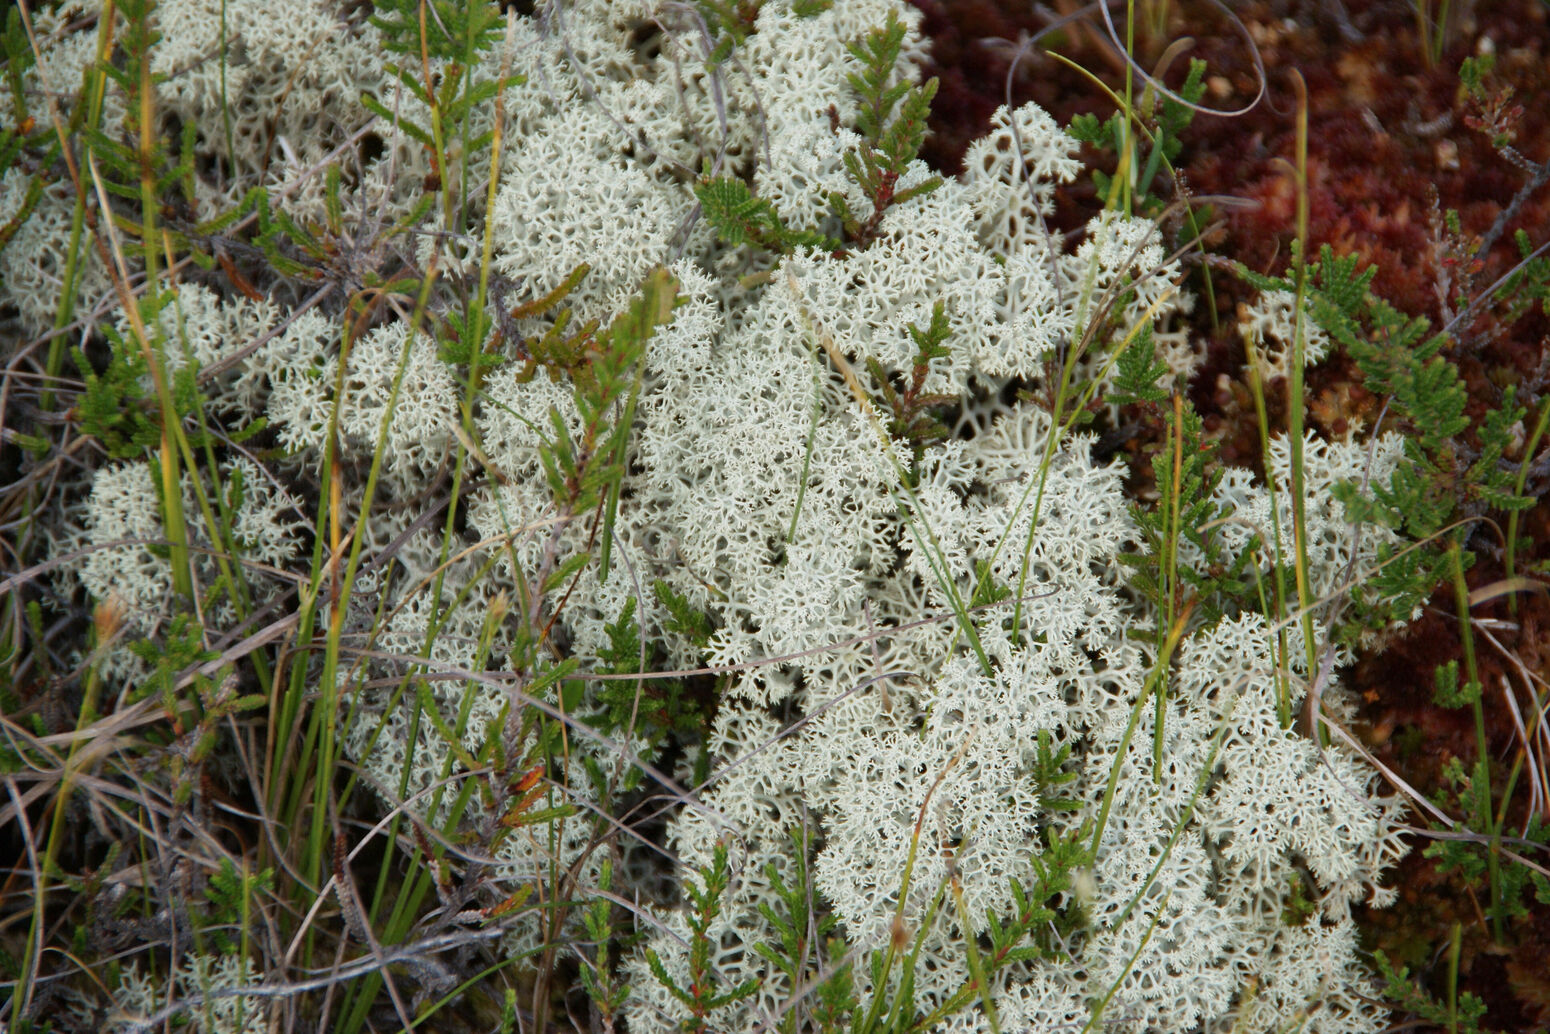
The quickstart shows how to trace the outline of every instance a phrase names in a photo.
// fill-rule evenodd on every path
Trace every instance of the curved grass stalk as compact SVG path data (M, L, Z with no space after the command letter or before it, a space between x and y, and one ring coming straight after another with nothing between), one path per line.
M804 306L798 300L798 312L810 339L815 337L834 366L839 371L857 404L869 422L885 455L897 477L899 488L891 491L901 518L909 528L957 619L959 631L964 635L987 677L993 675L993 669L980 641L975 625L948 569L943 551L910 486L907 471L894 452L893 443L848 361L824 328L814 326ZM787 281L793 297L801 299L801 290L793 275L787 273Z

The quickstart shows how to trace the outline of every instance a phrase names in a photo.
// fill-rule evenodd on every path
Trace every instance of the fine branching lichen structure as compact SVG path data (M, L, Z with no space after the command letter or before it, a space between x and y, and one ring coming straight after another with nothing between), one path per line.
M270 753L308 758L339 778L266 785L251 808L293 823L294 841L263 846L275 875L325 899L360 982L388 979L404 1016L452 993L479 957L585 988L608 1023L637 1034L819 1030L1380 1032L1389 1021L1357 939L1353 906L1388 902L1403 809L1338 724L1352 714L1338 675L1353 655L1348 600L1381 611L1370 573L1402 541L1389 527L1351 522L1334 489L1369 502L1405 459L1400 438L1268 440L1266 474L1209 466L1184 391L1203 354L1181 324L1194 303L1173 224L1113 205L1057 214L1061 187L1084 175L1077 140L1034 104L998 111L957 176L932 171L917 157L932 96L917 10L895 0L547 0L534 5L299 0L67 1L30 8L38 60L16 70L8 123L90 112L100 156L77 173L96 216L83 231L68 179L33 192L20 162L0 180L0 222L22 218L0 257L5 296L28 336L62 327L86 389L76 411L99 446L46 524L53 598L114 604L123 630L79 653L119 708L165 706L216 742L227 695L178 704L248 636L295 641L282 676L244 690L271 713ZM303 979L276 975L239 939L209 935L175 960L151 951L110 985L117 1028L255 1029ZM1239 322L1265 380L1322 357L1331 342L1295 293L1268 287ZM1122 402L1150 404L1168 429L1152 499L1138 504L1094 431ZM94 80L107 21L147 48ZM420 896L349 877L376 854ZM371 1006L341 997L339 1022L363 1022ZM202 636L176 631L197 601Z

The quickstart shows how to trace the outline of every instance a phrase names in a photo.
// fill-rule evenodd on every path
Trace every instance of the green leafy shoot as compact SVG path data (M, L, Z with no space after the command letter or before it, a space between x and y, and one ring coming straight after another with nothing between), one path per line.
M1035 960L1055 961L1064 957L1060 946L1087 922L1079 897L1074 894L1079 873L1092 863L1086 841L1091 834L1091 825L1086 823L1064 836L1046 828L1044 850L1029 857L1035 874L1033 884L1026 886L1014 876L1009 883L1015 911L1008 917L986 911L988 948L982 955L982 971L988 976L1011 964ZM910 1026L910 1030L932 1030L944 1020L983 999L977 980L971 978L926 1016Z
M875 239L888 208L929 193L941 186L942 178L934 176L901 191L896 185L918 154L924 140L932 101L939 85L935 77L919 87L905 79L894 82L906 29L891 10L886 26L847 46L852 56L862 65L862 72L847 75L849 85L862 101L856 124L863 139L858 147L842 156L847 172L871 204L872 212L863 221L840 192L830 193L829 206L844 228L848 243L862 249Z
M1149 324L1142 327L1129 346L1123 349L1115 359L1115 374L1112 386L1106 399L1109 404L1118 406L1161 403L1168 398L1169 392L1162 384L1170 372L1169 367L1156 358L1156 347L1152 329Z
M1520 228L1514 233L1514 242L1520 254L1520 261L1508 275L1496 292L1494 299L1505 308L1503 319L1507 322L1514 322L1527 314L1537 301L1543 314L1550 315L1550 255L1537 254L1527 231Z
M719 1028L710 1023L712 1013L750 996L758 990L759 982L753 979L719 993L715 989L724 982L714 972L711 964L712 944L711 930L722 908L722 899L730 885L727 844L723 841L716 844L711 863L699 871L698 878L685 879L684 890L691 902L687 920L690 930L689 975L686 987L674 980L655 951L647 949L646 958L653 975L670 994L687 1008L690 1014L680 1027L686 1034L703 1034Z
M145 201L142 188L148 184L153 188L151 198L159 198L167 187L186 178L183 170L166 173L167 155L161 133L149 133L150 154L140 154L140 129L142 117L149 111L154 117L154 86L167 77L149 71L150 53L160 39L155 11L156 0L119 0L118 9L124 24L115 40L118 50L98 63L97 68L123 95L123 122L119 129L84 127L82 136L103 171L102 184L106 192L133 201Z
M1459 668L1458 661L1454 659L1434 669L1434 703L1443 708L1454 709L1471 706L1480 701L1481 687L1478 682L1471 681L1460 687L1458 678Z
M1295 870L1287 874L1288 889L1281 916L1282 925L1293 927L1302 927L1320 911L1316 894L1309 894L1309 879L1301 872Z
M713 71L728 60L736 48L741 46L756 29L756 21L766 0L694 0L694 7L704 25L704 31L708 39L712 41L711 50L706 62L707 69ZM832 7L833 0L792 0L790 7L792 14L800 18L814 17Z
M608 896L612 882L612 862L606 858L601 865L598 881L599 895L583 913L583 924L588 934L588 941L595 946L592 960L583 960L580 972L582 984L588 995L596 1006L606 1025L612 1026L613 1019L629 998L631 986L617 979L611 970L611 949L616 938L612 918L614 903Z
M20 9L14 6L6 13L3 30L0 34L0 54L4 59L5 83L11 94L12 112L25 119L29 110L25 81L26 72L35 65L36 60L23 23ZM4 132L9 135L14 130L7 128Z
M476 133L471 131L473 114L498 98L507 89L523 82L522 76L506 76L497 80L475 79L481 53L495 45L506 21L500 5L490 0L375 0L377 14L370 20L382 33L384 49L407 57L402 66L384 61L384 68L395 81L427 110L428 123L419 123L404 116L397 101L363 94L360 102L368 111L395 125L423 146L431 171L424 184L426 197L441 194L443 229L462 233L468 212L469 170L475 156L487 150L493 142L495 127ZM441 67L430 67L434 59Z
M571 311L567 306L558 309L541 335L519 341L516 349L524 365L515 377L519 383L528 383L540 368L544 369L551 380L556 383L584 364L598 327L597 321L589 321L570 333ZM542 297L517 305L506 314L508 321L536 318L556 309L590 272L590 267L584 263L574 268L557 287Z
M1359 270L1357 257L1337 257L1327 244L1310 268L1307 295L1311 317L1354 359L1369 392L1390 399L1389 416L1405 434L1404 457L1387 481L1369 485L1370 499L1352 482L1334 487L1351 521L1381 525L1420 545L1400 549L1386 543L1378 546L1378 569L1352 603L1350 623L1340 633L1347 641L1363 628L1378 629L1405 618L1429 596L1450 569L1445 545L1436 540L1446 532L1461 543L1466 531L1452 528L1459 512L1520 511L1534 502L1519 494L1514 468L1501 460L1524 413L1511 386L1502 392L1499 403L1472 427L1466 412L1468 393L1456 366L1444 353L1450 342L1446 334L1430 334L1427 319L1407 317L1368 289L1376 269ZM1262 289L1295 290L1292 279L1263 277L1240 269L1240 275ZM1465 552L1460 561L1467 567L1473 559Z
M602 507L602 536L599 554L600 578L609 574L613 526L625 469L625 453L644 373L644 347L658 326L670 323L679 301L677 281L667 270L659 267L647 276L641 293L608 329L567 356L566 368L574 387L573 401L582 423L580 440L573 440L558 409L549 410L554 437L540 447L540 459L559 511L570 515Z
M723 241L732 245L747 245L780 254L789 254L798 248L807 247L832 252L842 247L840 242L820 232L787 228L770 200L756 196L742 180L731 176L710 177L708 169L694 189L704 216Z
M512 76L501 82L486 80L468 83L465 89L459 89L460 80L451 78L450 72L434 98L424 90L413 68L403 68L390 64L386 67L410 93L427 105L435 104L439 118L450 124L462 122L473 112L486 105L502 90L523 84L521 76ZM401 111L395 114L388 104L370 94L362 94L361 103L370 112L397 126L428 149L435 151L434 127L421 125L405 117ZM480 151L488 147L492 140L492 130L487 130L469 138L469 151ZM430 185L437 190L446 186L445 177L439 174Z
M1155 94L1150 89L1133 114L1142 121L1147 139L1144 151L1135 155L1128 168L1140 170L1130 191L1131 210L1137 214L1155 216L1167 205L1165 199L1151 194L1152 183L1163 169L1171 169L1182 149L1182 135L1192 122L1195 114L1194 106L1204 97L1206 62L1192 58L1185 80L1175 93L1190 103L1183 103L1170 96L1162 96L1160 105L1154 103ZM1068 135L1101 151L1117 153L1127 145L1141 147L1135 133L1127 133L1124 112L1115 112L1108 120L1101 120L1092 113L1077 114L1067 128ZM1093 168L1093 181L1100 197L1111 197L1115 185L1112 174Z
M1155 502L1134 505L1131 511L1140 529L1144 551L1122 555L1120 559L1134 570L1134 585L1152 598L1162 614L1189 614L1201 626L1207 626L1246 607L1253 586L1247 567L1255 552L1253 543L1235 553L1228 550L1215 523L1228 514L1228 507L1215 501L1214 494L1222 475L1214 443L1205 437L1201 418L1186 401L1175 411L1163 410L1172 447L1153 456L1151 465L1157 493ZM1179 562L1177 543L1184 540L1195 547L1197 559L1193 564ZM1160 643L1170 630L1163 627L1155 632L1135 632L1138 637ZM1148 396L1156 390L1139 377L1131 386ZM1138 341L1125 354L1136 353L1144 364L1148 356Z
M704 612L694 607L686 597L676 592L666 581L658 580L653 584L653 591L658 601L668 610L670 617L665 623L665 631L680 636L696 647L702 649L706 647L714 630L712 619Z
M1048 811L1078 811L1082 805L1079 800L1059 795L1060 787L1073 782L1077 779L1078 773L1068 770L1067 766L1071 759L1071 744L1063 743L1056 749L1052 749L1052 738L1048 730L1040 729L1037 733L1037 746L1032 777L1038 788L1041 807Z
M936 176L900 191L896 183L917 156L925 136L936 79L918 87L906 80L894 82L906 30L892 11L886 26L847 46L863 70L848 76L849 85L863 100L857 123L863 139L858 147L842 156L848 173L870 202L872 211L865 219L853 212L843 194L833 191L826 200L846 234L843 242L816 230L787 227L771 200L756 196L746 182L733 176L711 176L708 163L694 190L704 216L725 243L755 247L778 254L788 254L800 247L811 247L843 256L847 247L864 247L876 238L881 221L889 207L933 191L943 182ZM733 24L752 24L727 17L732 4L714 3L716 21L706 23L726 27L715 50L719 53L736 35ZM809 2L798 14L819 12L824 5Z
M982 559L975 562L975 588L970 604L970 609L982 608L1009 598L1014 590L1010 587L994 579L991 561Z
M99 375L79 348L74 350L73 357L86 385L75 410L82 430L102 443L110 456L119 459L138 458L145 450L155 447L160 440L160 424L153 416L155 409L145 387L149 366L139 351L112 328L107 328L111 348L108 366Z
M390 52L408 54L417 66L422 55L468 64L474 60L479 52L493 46L500 38L504 21L499 5L488 0L373 0L377 12L370 20L382 33L382 46Z
M271 890L274 882L272 869L265 869L258 872L239 871L229 858L222 858L218 869L210 874L205 893L207 908L197 917L202 929L213 933L216 949L224 955L238 951L238 945L222 927L241 927L245 916L251 914L251 901L256 894Z
M755 21L765 0L695 0L694 6L704 23L706 35L713 41L705 66L713 71L728 60L735 48L740 47L754 30Z
M1499 151L1511 149L1525 110L1521 103L1513 103L1514 87L1495 78L1495 53L1487 53L1476 57L1467 58L1460 64L1459 77L1469 110L1464 119L1465 125L1487 136L1494 148Z
M950 431L932 412L957 401L954 395L925 393L923 389L932 362L949 357L951 351L944 343L951 333L942 301L934 303L930 325L923 331L911 323L908 328L917 349L908 381L902 391L897 389L876 358L866 357L866 365L882 394L882 408L887 415L887 430L890 435L905 442L911 451L911 461L908 473L911 484L916 484L919 474L919 466L928 445L948 437Z
M1422 851L1425 857L1434 861L1439 874L1451 874L1471 892L1489 890L1489 901L1482 901L1484 915L1495 923L1522 919L1530 915L1524 897L1531 888L1540 903L1550 903L1550 881L1528 865L1499 852L1490 837L1463 836L1434 840ZM1454 808L1468 817L1488 814L1492 804L1490 783L1483 765L1478 761L1468 770L1458 757L1450 757L1441 770L1448 789L1433 796L1439 807ZM1519 837L1529 845L1550 845L1550 827L1541 816L1531 815ZM1433 822L1431 828L1457 834L1470 832L1463 821L1447 826ZM1476 817L1474 828L1481 824Z
M1384 983L1383 993L1401 1011L1412 1014L1434 1027L1469 1034L1492 1034L1491 1030L1480 1027L1480 1021L1487 1011L1485 1003L1478 997L1468 992L1459 995L1456 1001L1449 1003L1439 1001L1417 982L1410 980L1408 967L1395 968L1382 950L1376 950L1373 955Z
M54 151L53 134L38 130L36 122L29 113L24 75L35 63L35 58L22 23L19 9L14 6L6 14L4 28L0 32L0 53L11 98L11 111L18 125L0 127L0 176L15 165L25 152L32 151L36 144L46 144L51 156ZM0 252L4 249L26 221L42 198L45 180L41 173L35 173L30 177L26 193L20 205L7 221L0 225Z
M833 933L839 923L834 914L821 910L816 892L811 883L808 858L811 848L809 835L803 829L788 829L794 873L789 887L774 862L767 863L765 874L780 901L780 910L765 902L758 907L778 937L778 944L760 943L753 949L783 975L790 989L813 988L818 1002L812 1010L819 1031L837 1033L845 1029L858 1004L845 940ZM777 1028L785 1034L797 1034L799 1013L793 1008L782 1015Z
M644 739L653 751L660 749L671 733L697 735L704 730L704 717L696 701L686 693L681 681L656 678L644 678L638 681L605 678L597 683L598 712L586 721L608 736L623 731ZM665 653L659 642L641 645L636 617L637 601L633 596L626 600L617 621L603 625L610 643L599 652L600 671L613 675L655 671Z

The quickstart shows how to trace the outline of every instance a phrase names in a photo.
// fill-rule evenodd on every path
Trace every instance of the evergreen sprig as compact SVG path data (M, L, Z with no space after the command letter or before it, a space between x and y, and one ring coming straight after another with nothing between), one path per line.
M1434 1026L1467 1034L1493 1034L1488 1028L1481 1028L1480 1022L1487 1010L1485 1003L1477 996L1466 991L1460 994L1456 1003L1452 1005L1439 1001L1417 982L1410 980L1408 967L1396 968L1383 951L1377 949L1373 956L1384 982L1383 994L1401 1010L1414 1015Z
M1458 679L1459 668L1458 661L1454 659L1434 669L1434 703L1443 708L1454 709L1471 706L1480 701L1482 688L1479 682L1471 680L1460 686Z
M240 928L251 911L251 903L255 895L269 891L274 886L273 869L268 868L255 872L244 869L240 872L230 859L222 857L218 868L210 875L205 891L207 906L197 918L202 930L213 933L217 949L224 955L238 951L238 945L222 928Z
M112 328L105 328L111 346L108 366L98 374L79 347L73 351L74 361L85 382L85 389L80 396L74 412L84 433L99 440L114 459L136 458L160 440L160 423L152 417L154 410L145 387L149 368L142 354Z
M429 121L423 125L403 116L397 105L363 93L361 103L368 110L399 128L423 147L431 170L424 184L426 196L441 194L443 230L462 233L468 214L469 169L476 156L492 145L495 127L475 134L470 128L474 111L484 108L507 89L524 81L521 76L507 76L497 80L476 80L474 70L480 65L481 53L495 45L505 18L494 0L375 0L378 13L371 20L382 31L385 50L406 55L404 64L384 62L384 70L425 107Z
M52 131L40 130L30 114L24 76L35 63L35 58L22 22L19 8L13 6L6 14L4 28L0 32L0 56L11 98L11 108L16 124L0 127L0 177L36 145L44 145L48 151L48 161L38 161L39 170L48 164L57 151ZM42 171L31 174L26 194L20 206L0 228L0 252L4 249L26 221L42 198L45 182Z
M35 174L30 181L22 202L10 219L0 226L0 251L4 250L34 211L43 195L43 178ZM8 129L0 132L0 177L15 163L21 150L23 137Z
M779 254L789 254L798 248L809 247L831 252L841 248L842 243L818 231L794 229L786 227L772 201L755 195L743 180L731 176L711 177L707 172L693 189L704 216L723 241L732 245L749 245Z
M1106 400L1109 404L1118 406L1161 403L1167 399L1169 393L1162 383L1170 372L1169 367L1156 358L1156 348L1152 328L1149 324L1143 326L1129 346L1122 349L1115 360L1115 376Z
M601 504L619 484L624 474L624 447L632 424L634 395L638 392L645 346L657 327L669 323L678 301L677 280L660 267L647 276L640 295L588 347L572 356L568 371L574 387L573 400L582 422L581 439L573 441L564 419L555 408L549 412L554 438L540 447L540 458L557 505L565 512L584 512ZM609 417L616 406L625 407L615 420Z
M1490 838L1460 837L1434 840L1423 851L1424 856L1435 861L1438 872L1444 874L1454 873L1461 882L1472 890L1487 884L1488 873L1498 886L1482 904L1486 918L1503 921L1523 919L1530 914L1524 896L1532 889L1536 902L1550 905L1550 881L1523 862L1506 857L1492 858L1495 847ZM1464 762L1451 756L1444 764L1441 775L1449 791L1435 794L1434 801L1444 807L1454 807L1461 814L1473 816L1492 806L1490 782L1483 763L1477 760L1467 771ZM1531 815L1519 836L1522 841L1542 847L1550 843L1550 825L1539 815ZM1456 835L1469 832L1464 822L1454 822L1446 829ZM1466 686L1455 699L1463 699L1463 707L1470 703ZM1435 829L1445 829L1442 825L1433 823Z
M122 93L123 124L116 128L82 124L80 135L99 173L97 180L107 194L139 206L139 218L130 217L128 207L101 214L140 240L148 270L153 267L163 241L153 223L172 195L172 188L181 186L185 202L194 200L194 147L199 127L191 121L184 123L177 160L171 157L158 123L156 86L167 76L152 72L152 51L161 38L158 25L158 0L121 0L117 7L123 25L113 50L96 63L93 69Z
M874 240L886 211L892 206L932 192L943 184L937 175L903 190L897 190L897 182L917 156L924 141L932 102L939 84L934 77L919 87L907 80L894 81L906 29L891 10L887 24L860 40L846 44L851 54L862 66L862 72L848 74L847 81L862 101L856 124L863 139L858 147L842 155L846 171L872 204L872 212L864 222L851 209L843 194L832 191L828 199L831 210L840 221L851 245L864 248Z
M780 912L766 902L759 905L760 912L775 931L779 944L761 943L754 946L755 951L786 977L789 986L794 990L811 988L818 1001L811 1014L821 1034L836 1034L845 1029L858 1004L845 940L833 933L839 924L836 916L823 909L811 882L808 858L811 847L809 833L795 828L788 830L794 874L789 887L773 862L768 863L764 872L781 904ZM794 1034L800 1029L795 1008L783 1015L777 1028L786 1034Z
M713 42L706 63L708 69L714 70L730 57L735 48L740 47L754 30L754 24L765 0L695 0L694 6L703 22L706 35Z
M11 92L12 112L24 118L29 109L25 81L26 72L35 65L36 60L25 29L19 8L13 6L6 14L3 31L0 31L0 52L4 57L4 72L7 86Z
M597 688L599 712L587 721L606 735L622 731L645 740L652 751L660 749L671 733L696 734L704 729L704 718L695 700L687 695L682 681L651 678L638 682L616 679L600 680ZM636 616L637 600L632 596L626 600L616 621L603 624L609 645L599 650L600 671L612 675L657 671L664 652L659 642L641 644Z
M1071 746L1069 742L1060 744L1058 748L1053 748L1053 739L1048 730L1040 729L1037 733L1036 751L1032 768L1031 777L1039 792L1040 806L1048 811L1067 812L1079 810L1082 804L1079 800L1061 795L1060 788L1077 780L1078 773L1067 768L1071 758Z
M1517 136L1524 112L1524 105L1513 102L1515 90L1510 84L1499 80L1493 75L1495 68L1495 53L1487 53L1476 57L1465 58L1460 67L1459 77L1469 109L1463 120L1467 126L1486 135L1495 149L1502 152L1510 149Z
M472 112L488 104L501 90L523 84L522 76L511 76L502 81L486 80L468 82L451 74L455 67L446 74L434 96L426 90L416 69L388 63L385 67L409 92L427 106L435 108L438 116L444 123L455 125L467 119ZM401 111L396 113L383 101L367 92L361 95L361 103L367 110L397 127L434 155L436 148L435 127L422 125L406 117ZM482 151L492 143L493 129L469 137L467 153ZM428 185L437 190L448 185L438 171L437 178Z
M710 616L692 605L688 599L674 590L670 584L662 580L653 582L653 591L658 601L669 611L669 617L664 623L665 631L680 636L696 647L702 649L706 647L714 630L714 624Z
M515 336L513 321L538 317L553 311L552 320L541 335L519 341L517 351L524 364L516 376L518 383L528 383L541 367L553 382L557 382L584 364L589 350L595 346L594 338L599 324L595 319L568 333L573 313L569 307L563 307L562 303L590 272L590 267L584 263L575 267L556 288L539 298L518 305L506 312L499 334Z
M986 978L1008 965L1033 960L1055 960L1063 957L1062 944L1087 922L1080 900L1072 895L1078 873L1092 863L1086 840L1091 834L1090 823L1062 836L1047 828L1044 850L1029 857L1035 878L1028 887L1014 876L1008 881L1014 908L1010 917L986 910L988 950L983 953L981 965ZM971 978L932 1012L907 1028L914 1032L934 1029L945 1019L981 1000L984 993L977 979Z
M430 58L452 60L467 64L481 51L490 48L500 37L504 21L499 5L489 0L372 0L377 12L369 20L380 30L383 48L391 52L409 54L417 65L422 54Z
M895 387L891 378L875 358L868 356L864 362L880 390L889 434L906 442L911 451L910 477L912 482L919 476L919 466L928 445L946 438L950 431L933 412L958 400L953 394L925 393L923 389L932 362L949 357L950 350L944 343L952 331L941 300L934 303L930 324L923 330L912 324L907 327L917 349L908 380L902 392Z
M731 883L726 842L720 841L715 846L711 863L700 870L698 884L693 878L684 880L684 889L691 903L687 919L690 930L689 975L687 988L673 979L655 951L647 948L646 959L653 974L666 990L689 1010L690 1016L680 1025L685 1034L704 1034L712 1028L708 1022L712 1013L751 995L758 991L759 981L752 979L719 993L714 989L723 982L715 975L711 962L713 943L710 931L721 911L723 898Z
M87 141L96 153L102 168L120 170L119 184L135 186L128 198L139 199L140 170L135 161L138 157L138 139L146 109L152 98L146 91L167 77L150 72L151 51L162 36L155 27L157 0L119 0L117 7L122 23L117 39L117 54L99 62L96 69L123 93L124 122L122 127L127 147L88 126L86 130Z
M612 862L606 858L601 864L598 881L599 894L583 913L583 921L590 943L595 946L593 960L582 965L580 973L582 984L608 1026L612 1026L613 1017L620 1011L629 997L631 986L617 979L612 972L611 954L615 933L612 919L614 903L609 897L612 881Z
M894 81L907 29L891 11L886 26L846 45L863 71L849 74L847 81L863 102L856 121L863 140L842 157L847 172L871 203L872 211L864 220L853 211L842 192L828 194L828 206L844 230L843 242L819 231L787 227L771 200L757 196L745 182L733 176L711 177L708 165L694 190L704 216L726 243L752 246L783 255L802 247L814 247L842 258L849 247L864 248L874 240L888 208L936 190L943 181L937 176L900 191L896 182L918 155L925 136L931 103L939 84L935 78L918 87L907 80ZM799 15L819 13L827 5L813 2L802 5ZM717 54L735 34L729 27L717 47ZM721 13L716 24L732 26ZM831 108L831 120L839 117Z
M1496 292L1495 299L1505 307L1504 322L1514 322L1527 314L1537 302L1543 314L1550 316L1550 255L1535 255L1535 249L1527 232L1520 228L1514 234L1514 241L1521 259Z
M135 459L160 443L163 416L150 383L150 363L139 342L106 324L101 328L110 348L107 366L99 373L79 347L73 350L72 357L86 384L73 413L85 433L98 439L112 458ZM199 412L198 364L190 356L172 372L168 386L175 413L184 416ZM136 303L151 339L149 345L162 369L166 369L160 314L174 300L172 292L146 292ZM205 433L190 428L184 431L191 445L202 446L207 440Z
M707 69L713 71L728 60L736 48L741 46L756 29L756 22L766 0L694 0L694 8L702 21L706 37L713 42L706 63ZM800 18L814 17L832 7L833 0L791 0L790 9L792 14Z

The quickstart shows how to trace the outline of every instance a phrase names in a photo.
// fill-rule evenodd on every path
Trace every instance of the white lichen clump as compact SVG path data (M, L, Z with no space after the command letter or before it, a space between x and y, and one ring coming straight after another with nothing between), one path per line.
M1305 306L1299 322L1296 295L1286 290L1266 290L1259 293L1253 303L1241 305L1238 314L1238 327L1252 358L1252 363L1260 378L1267 382L1273 378L1290 376L1299 334L1302 339L1302 353L1304 366L1317 363L1328 354L1330 345L1327 333L1315 323Z
M692 191L703 162L740 174L794 226L836 231L825 195L839 191L863 218L871 213L842 162L859 139L850 42L897 16L908 31L896 75L919 80L919 13L897 0L840 0L816 15L768 0L735 59L710 68L686 5L578 0L516 20L477 74L525 76L507 96L499 180L489 218L505 308L552 291L582 262L591 271L566 300L577 323L619 314L654 267L669 268L684 302L648 346L607 582L591 563L570 586L552 639L587 669L631 596L644 640L662 639L676 668L698 662L649 586L659 578L715 620L709 663L736 666L705 746L719 776L669 823L668 843L687 881L727 842L735 875L712 933L716 979L760 988L715 1020L721 1030L771 1029L797 993L753 947L777 939L761 907L780 908L765 866L792 873L790 829L812 831L814 884L853 951L863 1002L874 996L863 961L901 926L919 948L913 993L926 1013L969 981L967 942L1013 911L1012 880L1031 885L1049 841L1108 815L1079 893L1060 902L1087 915L1057 960L1032 959L997 969L988 991L1003 1030L1079 1030L1094 1014L1131 1030L1381 1031L1387 1018L1357 951L1351 906L1388 899L1381 876L1403 850L1372 770L1341 745L1321 746L1286 726L1313 681L1299 635L1233 616L1181 644L1160 714L1144 693L1157 656L1134 632L1158 626L1118 558L1139 547L1117 463L1093 463L1090 438L1053 429L1045 409L1001 400L1008 381L1044 387L1048 368L1122 292L1123 308L1101 316L1115 344L1152 325L1165 363L1187 375L1197 355L1167 324L1189 306L1154 223L1104 213L1072 249L1043 229L1058 184L1078 176L1077 145L1036 106L999 111L961 176L885 212L875 240L845 256L807 248L783 257L718 242ZM315 479L328 434L338 433L340 476L358 490L381 449L380 484L362 527L367 557L393 544L390 563L363 569L346 623L360 645L459 672L506 666L509 632L483 623L548 553L586 552L593 529L577 520L552 541L554 503L539 460L552 409L573 434L581 424L569 388L541 374L522 382L512 334L500 344L468 423L490 476L479 478L453 549L416 522L465 439L461 374L400 317L354 335L347 316L283 312L185 287L166 328L169 362L237 362L205 388L214 408L267 417L292 473ZM226 84L218 83L220 3L165 0L164 109L199 124L202 156L265 179L299 219L320 210L320 196L291 182L345 138L328 110L364 87L391 95L371 27L344 28L325 0L229 2ZM103 467L75 531L59 548L101 547L67 568L97 598L116 593L152 628L171 586L166 561L137 544L160 536L153 468L140 463ZM345 749L383 799L428 811L432 786L463 768L437 730L384 690L352 694ZM924 389L964 399L960 435L928 450L912 485L906 444L889 439L849 378L867 378L867 360L904 373L937 302L951 321L950 357L932 364ZM604 852L588 850L597 801L580 759L613 765L621 744L577 733L568 744L574 768L553 796L581 814L503 841L494 880L509 889L576 864L584 886ZM1315 594L1334 593L1371 563L1377 540L1354 541L1327 489L1368 469L1364 452L1309 446L1310 554ZM265 565L296 561L301 510L249 464L235 525ZM382 148L345 192L353 208L391 220L407 202L394 184L424 176L422 147L381 121ZM472 754L510 717L501 687L440 681L427 693ZM1226 478L1219 494L1243 520L1222 533L1240 551L1257 529L1290 525L1282 444L1275 499L1247 476ZM652 973L643 951L627 962L632 1034L673 1031L689 1013ZM689 929L684 911L665 906L643 938L675 980L687 981ZM1247 323L1270 373L1285 373L1286 301L1267 295ZM57 272L39 262L5 267L26 319L41 326ZM1033 778L1040 739L1070 753L1057 809ZM468 241L426 235L416 258L474 274ZM976 644L952 613L984 577L1018 596L972 614ZM1319 906L1300 926L1282 921L1293 882ZM943 1029L990 1030L979 995ZM272 109L274 142L252 134L252 112ZM540 935L534 923L512 934L511 951L531 951ZM65 230L50 209L36 231L55 245ZM932 176L918 160L897 181L901 192ZM1381 480L1396 453L1386 438L1370 473ZM222 124L222 89L242 130L229 139ZM1090 380L1111 375L1100 358L1079 367ZM1273 554L1261 547L1249 563L1268 574ZM1339 685L1318 687L1338 714ZM465 818L489 823L475 796ZM653 24L661 46L638 45Z
M129 963L122 973L116 1011L107 1018L108 1030L121 1034L142 1031L153 1025L152 1017L165 1017L168 1001L192 1003L182 1017L188 1024L182 1028L194 1034L259 1034L270 1029L270 1010L264 998L241 991L258 983L258 976L249 960L237 956L189 952L171 976L171 990L142 971L136 962Z

